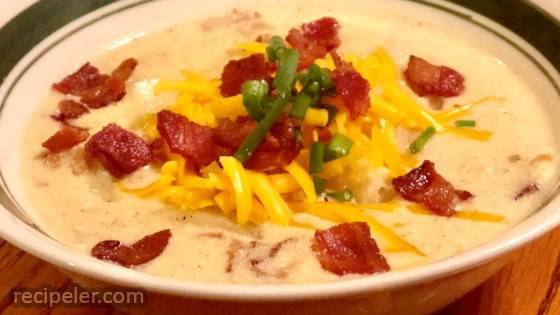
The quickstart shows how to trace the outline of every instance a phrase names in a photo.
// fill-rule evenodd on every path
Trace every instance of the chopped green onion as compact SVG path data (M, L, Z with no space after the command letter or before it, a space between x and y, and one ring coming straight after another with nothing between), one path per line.
M296 71L298 66L299 60L299 52L292 49L288 49L286 53L280 58L278 69L275 77L273 82L273 86L282 94L290 93L294 85L296 76Z
M476 127L476 121L472 120L457 120L455 123L456 127Z
M353 141L347 137L339 133L335 133L325 152L325 161L329 161L343 157L349 154L353 144Z
M313 142L312 146L311 147L310 153L309 172L310 174L319 173L323 171L324 158L325 150L325 144L321 142Z
M243 104L246 110L250 117L257 121L263 118L265 114L261 104L263 99L268 93L269 89L268 84L265 80L251 80L243 83L242 88Z
M324 91L328 91L333 89L334 88L334 84L332 80L331 79L331 71L327 68L321 68L321 72L320 81L319 81Z
M321 69L318 65L314 64L313 64L308 67L309 79L311 80L309 81L320 82L321 78Z
M415 154L421 151L431 137L436 133L436 129L433 127L429 127L424 131L410 144L409 149L412 154Z
M344 190L333 192L327 192L327 196L338 201L351 201L353 198L353 194L351 190L349 189L344 189Z
M299 93L296 97L290 115L296 118L300 119L304 119L306 113L309 107L312 105L313 101L312 97L304 93Z
M331 79L330 72L329 68L320 68L317 64L312 64L308 69L308 81L311 82L317 82L317 83L322 91L327 91L335 87Z
M296 80L304 87L307 86L307 85L309 81L309 75L307 70L302 70L304 71L300 71L296 76Z
M282 113L289 99L288 95L282 94L270 104L270 108L262 119L258 123L253 131L243 142L233 156L242 163L245 163L251 156L255 150L264 138L272 126Z
M268 45L266 49L267 55L269 61L273 62L279 59L279 58L282 53L279 53L280 51L285 49L285 47L283 39L279 36L273 36L270 40Z
M304 91L308 94L314 96L318 95L320 91L321 88L318 82L312 82L306 86Z
M326 184L326 180L316 175L315 174L312 178L316 194L321 194L325 189Z

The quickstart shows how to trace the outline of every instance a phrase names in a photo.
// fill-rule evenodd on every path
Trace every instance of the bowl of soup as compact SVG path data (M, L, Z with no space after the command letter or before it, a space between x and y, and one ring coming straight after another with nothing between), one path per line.
M206 3L162 0L158 1L124 1L79 12L60 8L72 23L48 22L54 33L44 34L11 70L1 86L2 112L0 123L2 194L0 235L17 246L56 265L84 286L106 285L143 288L152 294L143 312L210 313L286 313L425 314L438 310L480 284L507 262L508 253L556 226L560 220L556 190L559 176L560 136L553 125L560 116L559 57L550 39L560 33L558 22L522 1L514 9L529 11L535 29L526 29L516 19L472 2L461 6L445 1L326 1L217 1ZM24 12L24 16L42 8L38 4Z

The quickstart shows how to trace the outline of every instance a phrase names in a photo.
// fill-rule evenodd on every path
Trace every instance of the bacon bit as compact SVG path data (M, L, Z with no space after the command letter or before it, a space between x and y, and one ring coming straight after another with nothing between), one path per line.
M220 87L221 96L230 97L241 93L241 87L244 82L248 80L264 80L271 82L270 67L266 61L264 54L253 54L253 55L237 60L230 60L225 66L222 73L221 78L222 83Z
M455 192L458 198L462 201L465 201L474 198L474 195L471 193L467 191L463 190L456 190Z
M533 194L541 190L539 185L535 183L530 183L532 184L529 184L519 191L519 193L514 197L515 201L517 201L523 198L528 195Z
M412 90L419 96L428 96L451 97L460 95L464 89L464 78L460 73L453 69L445 66L436 66L421 58L412 55L409 59L408 66L405 72L405 75L407 82Z
M167 154L164 147L164 143L163 139L159 138L155 138L149 145L152 156L152 162L156 163L157 164L161 164L165 163L168 159Z
M248 116L238 116L235 121L228 119L222 120L216 129L215 128L214 141L219 145L230 148L233 150L237 149L248 135L253 132L253 131L256 126L256 122Z
M328 143L332 140L333 135L331 131L327 128L317 128L318 138L318 140L323 142Z
M313 245L313 249L323 269L330 271L338 275L343 275L351 273L358 274L372 274L386 272L391 269L384 257L381 253L375 241L371 238L369 226L364 222L354 222L341 224L330 228L326 230L319 230L315 232L315 241Z
M302 147L301 143L297 142L295 131L295 124L289 117L283 116L273 125L270 131L262 142L257 148L249 160L245 164L246 168L260 170L271 170L280 168L292 162L297 156ZM245 138L252 132L257 123L248 117L244 116L236 118L236 121L224 120L216 130L214 137L215 142L234 151L240 146Z
M50 116L57 121L63 121L68 120L75 119L79 117L84 114L89 113L88 108L84 105L80 103L69 99L59 101L58 106L59 112L56 114Z
M222 155L230 155L233 153L230 149L217 145L214 141L214 129L200 125L190 121L185 117L179 114L166 110L162 110L157 115L157 128L165 142L169 147L171 152L179 154L190 160L199 168L206 166L215 161Z
M42 144L43 147L49 150L54 153L58 153L67 150L84 141L89 137L89 132L85 129L69 125L64 125L61 129L44 142Z
M110 75L100 74L98 69L87 63L76 72L68 76L58 83L53 84L54 89L65 94L69 94L81 97L81 102L92 108L98 108L106 106L110 103L121 100L126 95L125 84L137 65L137 61L133 58L125 59Z
M285 116L279 119L272 127L269 133L261 144L257 148L249 160L244 164L248 168L258 170L273 170L290 164L298 155L303 145L296 139L295 125L292 119Z
M455 208L458 202L467 200L474 196L467 191L455 190L452 184L447 181L435 170L433 162L425 160L421 166L411 171L406 175L393 179L392 183L395 190L401 197L409 201L420 203L424 205L433 212L442 216L452 216L456 213Z
M164 251L168 244L171 234L170 230L166 229L150 235L146 236L140 240L129 246L123 244L119 241L115 240L108 240L100 242L94 246L91 252L92 256L102 260L107 260L115 262L127 267L140 265L148 262L159 256Z
M115 177L121 177L131 173L139 168L148 164L152 159L152 154L149 145L141 138L133 133L126 130L115 124L109 124L100 131L91 137L85 147L88 156L98 160L103 166L107 170Z
M79 70L72 74L66 77L61 81L52 85L53 89L65 94L70 94L78 96L81 96L82 93L87 90L93 88L102 84L108 77L107 75L101 75L96 67L92 66L88 63L85 63Z
M229 273L233 272L233 268L234 262L238 252L243 248L243 244L240 240L235 239L233 240L232 240L227 251L227 259L225 271Z
M277 255L284 246L289 243L297 241L297 239L292 237L291 237L276 243L270 247L269 251L268 258L272 259L277 256Z
M370 106L370 95L369 97L370 86L367 80L358 73L350 63L344 62L334 50L331 54L336 65L336 69L332 74L332 78L336 89L336 93L342 98L344 105L348 111L351 119L354 120L366 114Z
M98 108L106 106L111 103L121 100L126 94L126 88L125 83L128 79L136 67L138 63L135 58L129 58L122 62L103 83L85 91L81 95L81 102L87 105L91 108Z
M184 116L163 109L158 115L158 130L172 152L180 154L195 164L196 167L200 168L218 160L219 156L230 155L241 145L244 140L255 128L257 122L246 116L240 116L234 121L227 119L223 120L215 129L203 126L190 121ZM284 116L273 125L270 131L245 165L248 169L266 170L280 168L290 163L297 157L302 146L296 139L294 122L289 118Z
M338 21L331 17L324 17L313 22L302 24L301 30L295 28L290 30L285 40L294 48L300 52L299 69L304 69L314 63L316 59L325 57L330 51L339 47L340 45L340 40L338 36L338 30L340 27Z

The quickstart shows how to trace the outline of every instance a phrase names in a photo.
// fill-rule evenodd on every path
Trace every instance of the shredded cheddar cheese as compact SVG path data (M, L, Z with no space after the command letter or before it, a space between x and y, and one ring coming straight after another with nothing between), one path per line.
M224 156L220 158L220 163L222 164L224 171L231 181L233 187L236 205L237 220L239 224L243 224L247 223L250 217L253 204L252 195L252 190L254 186L249 179L249 175L240 162L233 157Z
M166 148L168 159L160 168L159 178L145 187L132 189L119 185L122 190L142 198L155 198L183 210L212 208L236 220L238 224L271 222L283 226L289 225L314 229L327 227L337 223L362 221L368 224L374 237L379 240L383 249L390 252L412 252L423 256L421 251L366 212L370 210L390 213L403 206L396 202L369 204L358 204L350 202L319 202L312 177L309 173L309 148L302 149L295 161L284 167L284 173L268 174L245 169L239 161L231 156L222 156L215 162L197 172L189 169L183 156L172 153ZM364 176L363 163L369 163L370 167L386 169L390 178L403 175L417 165L417 160L398 146L396 134L399 128L417 131L433 126L438 132L484 142L492 137L490 132L471 128L458 128L451 123L472 113L477 105L502 99L495 97L488 97L438 113L431 112L416 102L410 92L402 88L400 73L396 64L385 49L379 48L368 56L362 57L350 55L344 56L369 83L371 87L370 93L371 105L366 116L356 120L350 120L340 97L323 97L323 101L338 108L333 123L329 123L329 113L327 109L310 107L306 112L302 124L317 127L324 127L333 133L339 133L352 140L352 148L347 156L326 162L318 176L325 180L354 182ZM225 98L220 95L220 81L206 78L199 74L183 70L184 80L162 80L154 87L154 93L177 93L175 104L170 104L169 109L201 125L215 127L222 118L234 119L238 116L247 115L241 95ZM456 219L498 223L504 221L503 217L489 213L470 210L457 213ZM159 137L156 114L148 114L136 123L148 139L153 140ZM266 45L258 42L241 43L238 48L244 54L266 53ZM318 66L334 70L335 66L332 57L328 55L315 61ZM429 211L418 205L408 205L411 214L432 215ZM318 141L318 134L313 130L312 139Z

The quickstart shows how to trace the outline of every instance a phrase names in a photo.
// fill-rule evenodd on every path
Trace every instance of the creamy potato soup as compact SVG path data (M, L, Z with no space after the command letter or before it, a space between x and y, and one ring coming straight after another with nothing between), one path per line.
M549 82L528 59L498 38L463 21L411 4L401 11L382 0L374 10L361 8L360 1L347 1L347 7L315 0L283 3L281 12L273 4L249 8L226 8L204 19L192 20L89 55L89 67L75 63L66 79L56 77L50 93L34 115L22 140L22 176L35 211L31 213L42 230L76 251L147 273L193 282L238 283L315 283L376 274L423 265L461 253L492 238L535 211L553 191L558 175L559 140L552 123L558 98Z

